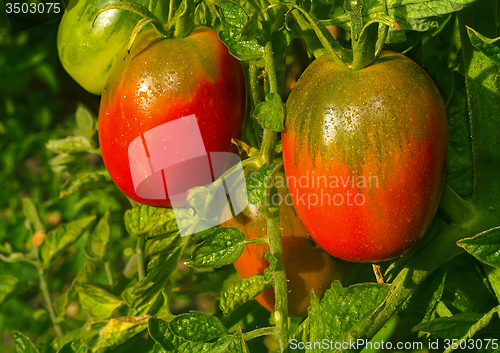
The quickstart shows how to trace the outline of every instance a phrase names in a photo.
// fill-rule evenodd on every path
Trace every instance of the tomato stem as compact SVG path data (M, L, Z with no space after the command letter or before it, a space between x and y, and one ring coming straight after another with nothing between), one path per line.
M145 238L143 236L139 236L137 242L136 248L137 264L138 275L139 281L140 281L145 278L144 257Z
M444 186L443 191L440 202L440 205L451 218L454 223L462 222L466 222L475 216L475 211L472 204L468 202L463 199L453 190L445 183Z
M266 335L276 334L276 328L277 327L274 326L270 327L266 327L243 333L243 337L245 341L248 341L255 338Z
M288 297L287 280L284 265L283 252L281 240L281 233L279 213L279 205L275 205L271 203L267 213L267 229L271 254L277 259L275 270L273 270L275 297L275 308L274 317L276 325L276 330L280 347L280 351L284 352L288 344L288 338L289 334L288 327ZM275 188L270 188L269 200L273 200L273 194L278 192Z
M62 337L63 333L60 326L57 323L57 317L54 310L50 294L45 276L45 272L41 266L37 264L38 274L39 274L40 288L42 292L53 326L55 332L58 337Z

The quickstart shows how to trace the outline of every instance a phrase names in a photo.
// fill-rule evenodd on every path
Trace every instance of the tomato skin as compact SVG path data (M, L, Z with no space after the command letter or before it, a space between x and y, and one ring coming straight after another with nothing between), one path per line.
M98 11L106 5L115 2L115 0L71 0L61 20L57 37L58 53L63 66L73 79L89 92L97 95L101 94L113 63L123 48L127 46L131 34L136 24L141 20L140 16L128 11L120 10L110 10L100 14L93 25L94 19ZM160 18L165 17L161 1L153 12ZM132 0L144 6L148 6L148 1L142 0Z
M394 52L384 52L375 63L363 69L355 71L336 63L326 54L311 64L301 77L286 103L285 131L282 136L284 165L289 187L298 215L315 241L330 254L343 260L359 262L374 262L387 260L399 256L418 242L430 225L438 206L444 180L447 146L447 122L443 101L434 83L420 67L408 58Z
M350 270L350 264L334 258L317 246L310 238L308 233L298 217L284 183L277 182L280 199L280 222L284 262L286 274L288 281L288 304L289 316L294 317L306 316L310 301L310 295L312 288L321 298L334 280L345 281ZM246 239L254 239L267 236L267 219L258 206L249 204L244 212L226 222L224 226L238 228L244 232ZM264 254L269 251L269 246L266 242L246 245L242 254L234 264L239 275L243 278L252 276L263 272L269 265L268 261L264 259ZM275 301L273 288L271 287L255 298L261 305L270 311L274 311Z
M155 30L146 31L138 36L130 54L123 60L116 61L110 73L109 79L103 92L99 116L99 139L104 163L113 180L125 195L140 203L152 206L171 207L169 198L157 200L144 199L138 196L133 185L128 156L128 148L131 142L145 132L160 125L195 113L207 153L212 152L235 152L234 146L230 143L232 138L240 139L244 119L246 102L246 89L243 70L239 61L230 55L227 49L217 36L217 32L209 29L199 29L183 39L165 38L158 36ZM178 182L183 183L184 178L192 178L179 173L176 177Z

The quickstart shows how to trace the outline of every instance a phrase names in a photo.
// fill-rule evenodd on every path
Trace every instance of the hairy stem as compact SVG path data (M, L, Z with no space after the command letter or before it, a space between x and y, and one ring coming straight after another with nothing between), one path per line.
M145 262L144 256L145 238L141 236L139 236L137 242L136 250L137 260L137 266L139 281L145 278L145 266L144 262Z
M48 309L55 332L58 337L62 337L63 333L60 327L57 322L57 317L54 310L51 297L48 288L44 272L42 268L38 266L38 270L40 285L47 309Z
M249 341L250 340L261 336L275 334L276 332L276 327L272 326L274 327L266 327L257 329L249 332L243 333L243 337L245 341Z
M276 330L280 347L280 351L284 352L288 344L288 338L289 334L288 329L288 297L287 280L284 265L283 252L281 240L281 232L279 214L279 209L278 205L270 205L267 217L267 229L271 254L277 259L276 266L273 274L274 278L275 302L275 310L274 315L276 326ZM273 194L272 191L269 195L269 199L273 200Z

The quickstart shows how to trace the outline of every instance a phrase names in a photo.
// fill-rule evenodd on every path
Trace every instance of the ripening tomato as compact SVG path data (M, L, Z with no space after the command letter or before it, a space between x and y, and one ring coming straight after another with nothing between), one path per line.
M416 63L402 55L392 52L384 52L374 63L360 70L353 70L336 62L328 55L321 56L308 67L292 91L286 104L285 131L282 136L284 165L290 192L299 217L317 244L334 256L348 261L371 262L387 260L398 256L416 244L428 228L436 212L443 186L447 150L447 123L443 101L435 85L429 77Z
M57 39L58 52L62 65L72 78L88 91L94 94L100 95L104 87L113 63L123 49L128 44L130 36L135 26L142 19L138 14L123 10L109 10L100 14L94 23L94 19L99 10L116 0L71 0L68 5L60 23ZM154 14L161 19L166 19L168 14L163 2L158 1L154 10ZM147 0L131 0L143 6L149 5Z
M288 281L288 306L289 316L294 317L305 316L310 303L310 294L312 289L321 297L335 279L344 283L350 271L351 264L334 258L317 246L312 240L298 217L287 189L283 174L276 176L278 189L281 233L285 271ZM267 219L258 206L249 204L246 210L224 224L229 227L236 227L244 232L246 239L253 239L267 236ZM263 272L269 265L268 261L264 259L264 254L269 251L269 245L265 243L247 244L242 254L234 265L240 277L244 278ZM272 286L255 298L267 310L274 311L275 300Z
M164 38L153 29L142 33L137 37L130 53L124 60L117 60L112 68L102 96L99 117L99 139L104 163L114 182L127 196L140 203L152 206L171 207L171 202L166 188L174 184L178 188L206 185L202 184L194 185L202 173L197 158L185 160L192 162L190 170L173 168L169 173L169 182L166 182L166 173L163 168L155 172L159 179L152 178L152 192L167 193L166 197L152 198L140 196L134 184L131 163L142 163L139 167L148 169L147 157L154 164L153 158L161 159L169 155L183 153L183 149L199 143L193 136L178 134L159 136L163 141L144 142L146 147L142 146L141 137L147 140L147 134L156 128L189 116L195 116L199 133L203 140L201 149L189 151L192 157L205 157L211 152L235 152L231 142L232 138L240 139L245 114L246 90L244 75L241 63L230 54L224 44L218 39L216 31L202 27L185 38ZM153 151L152 145L179 139L183 146L178 146L180 151L164 148ZM135 157L129 154L129 148L134 141L138 141L145 157L134 162Z

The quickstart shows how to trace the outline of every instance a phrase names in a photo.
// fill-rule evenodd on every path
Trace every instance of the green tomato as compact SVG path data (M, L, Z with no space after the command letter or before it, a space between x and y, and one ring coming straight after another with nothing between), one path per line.
M99 15L93 26L94 19L98 11L108 4L117 0L71 0L62 18L58 33L57 41L59 56L63 66L73 79L89 92L100 95L108 78L108 74L115 60L123 48L128 44L130 36L135 26L142 19L139 15L123 10L109 10ZM153 13L162 21L166 18L168 9L164 9L164 1L158 1ZM137 3L147 7L149 0L133 0Z

